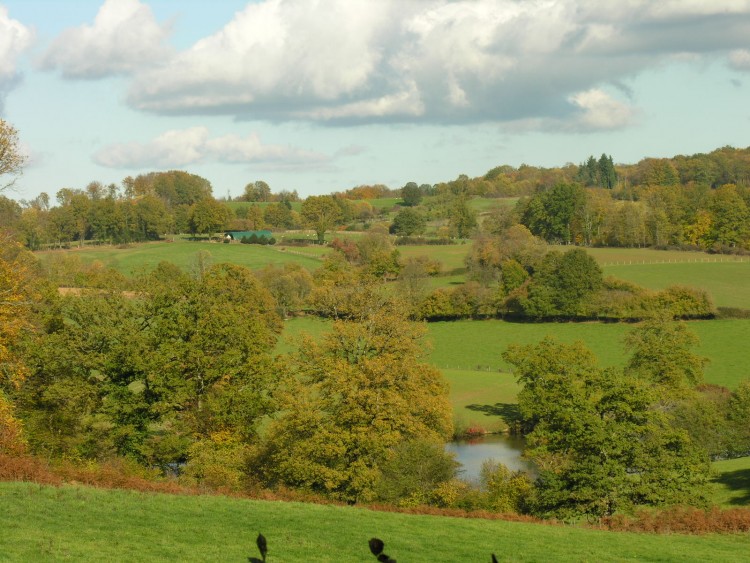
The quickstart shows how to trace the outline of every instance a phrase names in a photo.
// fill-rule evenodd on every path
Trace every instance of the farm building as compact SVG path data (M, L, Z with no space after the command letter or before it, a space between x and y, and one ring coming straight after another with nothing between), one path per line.
M265 238L269 239L273 237L272 231L266 230L258 230L256 231L226 231L224 235L225 239L240 241L244 237L248 238L248 239L254 235L258 238Z

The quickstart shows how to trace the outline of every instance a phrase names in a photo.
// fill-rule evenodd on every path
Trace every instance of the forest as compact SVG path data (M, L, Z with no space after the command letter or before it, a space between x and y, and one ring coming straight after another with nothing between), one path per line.
M740 372L731 388L708 380L692 322L750 318L750 306L716 306L709 290L674 279L660 289L608 275L590 251L600 248L642 248L740 260L750 252L750 149L724 148L705 154L617 164L606 154L556 168L500 166L475 179L464 176L437 185L358 186L335 193L302 198L294 191L274 194L264 181L251 181L234 201L215 199L209 181L184 171L154 172L108 186L93 181L82 189L67 188L22 202L0 195L0 480L33 480L42 475L80 475L113 467L148 481L210 491L366 505L492 512L571 522L609 522L645 507L711 507L712 462L750 455L750 379ZM429 359L426 342L432 321L498 319L515 323L628 322L623 363L604 367L586 345L546 337L533 344L511 344L502 354L520 390L505 419L507 429L526 438L525 457L534 463L535 473L513 471L496 462L485 463L479 484L465 481L444 446L458 431L447 378ZM157 259L127 268L101 255L150 248L167 248ZM323 318L325 329L284 344L290 326L299 318ZM245 256L263 250L269 258L252 266L237 259L216 260L222 251ZM257 238L231 241L225 233L273 231L273 239ZM178 254L187 247L190 256L179 264Z

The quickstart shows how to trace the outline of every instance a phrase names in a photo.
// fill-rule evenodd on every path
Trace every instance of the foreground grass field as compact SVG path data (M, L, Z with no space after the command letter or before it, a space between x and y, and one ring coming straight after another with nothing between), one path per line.
M24 483L0 483L0 559L11 561L247 561L248 556L258 556L254 541L259 531L268 539L270 562L322 562L373 561L366 543L373 536L384 539L388 555L404 562L485 562L493 551L501 561L737 561L745 558L750 545L749 535L710 535L706 536L658 535L604 532L571 527L372 512L361 508L232 499L218 496L183 497L67 486L55 488Z

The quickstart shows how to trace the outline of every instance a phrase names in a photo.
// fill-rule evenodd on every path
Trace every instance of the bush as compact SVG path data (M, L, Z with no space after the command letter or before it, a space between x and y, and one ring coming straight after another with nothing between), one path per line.
M436 487L454 478L459 465L453 455L446 453L442 445L416 440L412 440L401 443L392 450L390 458L381 465L381 476L375 488L378 498L387 502L397 503L404 506L415 506L423 504L431 504Z

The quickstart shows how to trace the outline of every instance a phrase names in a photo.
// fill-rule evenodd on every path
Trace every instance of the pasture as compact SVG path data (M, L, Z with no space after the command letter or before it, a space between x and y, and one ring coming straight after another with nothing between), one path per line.
M477 425L489 431L504 431L516 415L517 394L520 388L501 355L510 344L534 344L549 335L565 343L581 341L593 351L602 367L622 367L627 360L628 354L624 346L624 336L637 325L618 323L513 323L499 320L465 321L427 323L424 360L439 368L450 386L450 398L456 425L462 427ZM696 352L710 359L705 370L705 381L735 389L743 379L750 378L747 350L742 343L750 340L750 320L691 321L688 326L701 340ZM286 321L284 332L276 349L277 353L288 353L295 349L303 332L317 339L330 329L330 321L312 317L301 317Z
M254 542L259 531L268 539L268 561L285 562L374 561L366 543L374 536L385 540L385 552L396 560L413 563L439 561L489 561L492 552L502 561L624 561L628 560L733 561L750 549L750 536L743 534L694 536L602 532L578 527L378 512L366 508L238 499L218 496L174 496L115 490L107 491L77 486L50 487L27 483L0 483L0 528L0 559L15 561L246 561L249 556L259 556Z
M710 501L717 505L727 508L750 505L750 457L732 459L714 462L712 465L717 474L710 485Z
M76 256L85 264L99 262L128 276L143 271L149 272L162 261L170 262L187 271L195 264L197 254L202 251L209 251L211 263L231 263L241 265L251 269L261 269L269 264L282 265L288 262L295 262L311 270L318 268L320 263L317 253L306 247L302 248L292 247L287 250L283 247L184 241L177 239L173 242L165 241L132 245L122 248L110 246L86 247L81 249L48 251L35 253L42 263L56 259L63 254Z

